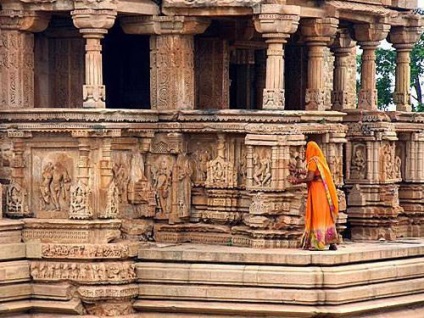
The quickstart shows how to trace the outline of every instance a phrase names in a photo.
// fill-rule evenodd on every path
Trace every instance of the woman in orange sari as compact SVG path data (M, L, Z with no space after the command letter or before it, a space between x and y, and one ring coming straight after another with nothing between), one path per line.
M329 167L321 149L315 142L312 141L307 144L306 152L307 172L306 178L294 178L291 182L294 184L307 183L308 191L305 220L305 229L302 238L301 244L303 249L318 250L323 250L328 244L330 250L337 250L338 236L335 225L339 211L337 193Z

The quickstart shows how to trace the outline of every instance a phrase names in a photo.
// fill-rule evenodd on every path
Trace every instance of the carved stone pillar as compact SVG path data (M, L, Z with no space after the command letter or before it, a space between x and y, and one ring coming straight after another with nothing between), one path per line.
M396 66L395 89L393 97L396 105L396 110L401 111L412 111L410 96L410 53L413 49L414 43L418 41L421 33L421 27L409 27L401 26L392 28L389 35L389 40L395 48L397 53L396 62Z
M131 34L147 34L152 35L150 41L151 59L150 57L151 71L150 81L151 101L151 108L160 110L179 109L194 109L195 99L194 89L195 85L194 80L194 35L203 33L209 24L209 20L200 18L176 16L153 16L141 17L136 17L122 18L121 24L125 32Z
M264 8L260 15L256 16L254 21L256 30L261 33L262 33L268 46L267 51L265 87L263 91L263 109L284 109L285 102L284 93L284 43L286 43L288 37L297 30L299 18L299 15L295 14L290 14L270 13L266 12L267 5L263 5Z
M47 26L49 20L48 15L20 10L9 10L4 8L0 12L0 81L1 85L0 94L0 109L11 108L34 108L34 45L32 32L38 32L44 30Z
M338 24L338 20L333 18L320 18L316 19L306 19L301 21L301 28L302 34L305 38L305 42L309 49L308 54L308 75L307 86L305 96L305 110L325 110L325 106L326 95L331 93L326 91L325 87L324 64L324 59L325 49L330 42L332 38L336 33Z
M79 8L71 12L74 24L86 40L85 69L85 83L83 87L83 107L88 108L105 108L105 102L106 98L105 87L103 83L102 56L101 52L102 48L101 41L109 28L113 26L117 12L112 9L107 9L97 8L95 9Z
M358 108L366 110L377 110L376 70L376 66L375 59L376 61L375 51L381 41L385 39L390 28L390 25L381 23L382 24L358 24L354 26L355 33L355 37L363 51L362 57L361 80L361 87L358 100Z
M333 110L354 109L355 107L355 94L350 91L349 84L350 79L349 72L351 67L350 62L350 58L353 53L353 48L355 47L355 43L351 38L347 30L343 29L337 36L331 48L334 54L335 59L334 66L332 100L332 106Z

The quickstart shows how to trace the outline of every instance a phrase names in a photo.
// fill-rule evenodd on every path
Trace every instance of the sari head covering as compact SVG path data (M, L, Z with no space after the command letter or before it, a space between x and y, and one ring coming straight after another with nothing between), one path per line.
M336 222L339 211L337 191L326 159L322 151L316 142L311 141L307 143L306 152L306 157L307 167L313 161L315 162L319 171L322 181L324 185L326 195L330 208L332 218L334 222Z

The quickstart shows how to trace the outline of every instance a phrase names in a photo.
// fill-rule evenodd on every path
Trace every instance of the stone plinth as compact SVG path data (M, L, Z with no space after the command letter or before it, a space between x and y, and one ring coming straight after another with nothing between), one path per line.
M341 246L337 252L328 251L316 252L288 249L270 250L230 247L216 247L205 245L183 245L142 247L139 251L140 262L136 265L139 285L139 298L133 306L147 315L160 311L163 317L172 317L171 313L176 314L191 314L202 317L212 313L218 317L226 317L233 315L256 317L266 314L272 317L314 317L308 313L312 305L315 313L337 316L340 312L353 316L361 314L371 317L374 310L386 309L388 314L397 311L400 304L411 304L423 306L423 301L418 301L418 294L422 297L424 290L424 271L420 269L424 250L424 240L412 239L390 243L351 243ZM424 313L424 307L418 307L417 312Z

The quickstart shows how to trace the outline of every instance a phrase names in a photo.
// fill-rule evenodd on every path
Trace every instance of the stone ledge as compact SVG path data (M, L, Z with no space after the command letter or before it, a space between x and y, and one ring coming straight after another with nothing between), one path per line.
M74 315L82 315L84 311L82 304L79 300L63 301L55 301L51 300L47 301L41 300L25 300L23 301L15 301L0 303L0 314L5 314L9 317L15 317L13 316L8 316L13 313L25 312L29 310L49 312L55 310L57 314L49 316L52 317L62 317L67 314ZM46 317L50 315L44 313L37 316L40 317ZM17 317L27 317L24 315L18 315Z
M0 301L8 301L26 299L30 298L32 293L32 288L31 284L27 283L22 283L24 284L10 284L2 286L0 286Z
M341 245L338 251L308 251L297 249L278 249L266 250L228 246L223 246L197 245L193 244L173 245L168 244L147 246L141 246L138 254L138 258L143 261L162 261L206 263L258 264L273 265L303 266L310 265L328 266L361 263L402 258L417 257L424 255L424 239L415 239L407 240L405 239L392 242L382 242L352 243Z
M211 302L179 301L139 300L134 303L134 308L143 312L140 317L144 318L181 317L182 312L185 317L206 317L210 318L217 317L247 317L251 318L262 317L293 317L311 318L320 315L327 317L351 317L376 318L386 317L395 318L420 318L424 316L424 294L415 295L395 298L389 298L381 300L374 300L358 303L336 306L313 306L287 305L252 303L237 303ZM383 316L381 310L391 315Z
M26 247L24 243L13 243L9 244L1 244L0 253L0 261L4 261L17 259L21 259L26 257Z
M30 280L29 267L29 262L25 260L20 261L2 262L0 264L0 285L5 284L21 282L25 282Z
M192 264L149 262L136 264L138 282L143 283L167 284L171 283L184 284L203 284L233 286L245 286L291 288L338 288L415 278L415 279L424 277L424 256L420 258L386 261L370 264L343 265L332 267L302 267L254 265L210 264Z
M340 305L355 302L365 301L369 299L377 299L410 295L424 292L424 278L405 280L367 285L334 289L325 289L318 286L314 289L288 288L270 288L247 286L222 286L199 284L194 285L180 284L141 284L139 291L139 299L189 300L235 302L249 303L256 302L269 304L270 303L276 303L293 305L297 304L310 306L325 305Z

